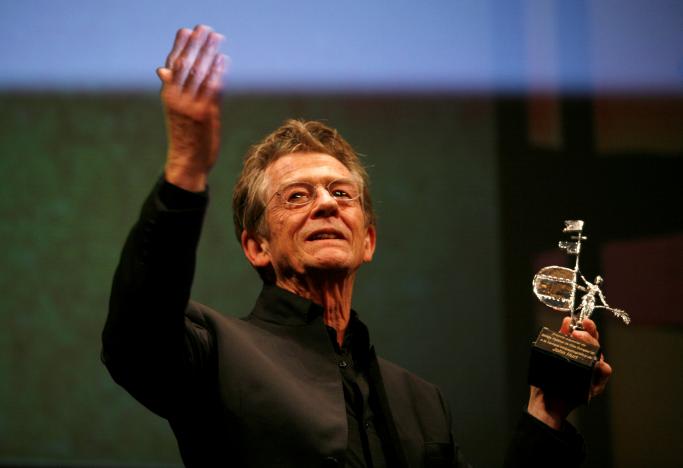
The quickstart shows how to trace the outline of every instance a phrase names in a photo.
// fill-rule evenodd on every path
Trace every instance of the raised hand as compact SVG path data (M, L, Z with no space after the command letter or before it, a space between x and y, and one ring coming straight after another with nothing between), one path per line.
M173 47L164 66L157 69L157 73L162 82L161 97L164 108L167 131L168 145L165 173L166 180L186 190L201 191L205 189L208 174L217 160L220 141L220 108L224 74L228 57L219 53L219 46L224 38L207 26L199 25L192 30L185 28L178 30Z
M611 366L605 361L603 356L601 355L599 360L596 364L594 372L594 376L590 392L591 398L601 394L604 390L611 375L612 371ZM576 330L571 332L571 336L576 339L595 346L599 346L599 334L595 322L589 319L583 319L582 324L584 331ZM571 319L566 316L559 331L564 334L570 334L570 329Z
M559 429L566 418L574 407L564 400L544 394L543 390L537 387L531 386L530 397L528 407L528 412L554 429ZM571 333L571 317L565 317L559 331L566 335L570 335L576 339L599 347L599 335L595 323L589 319L584 319L582 323L584 330L576 330ZM591 399L604 391L612 371L611 367L601 356L595 367L593 380L590 391Z

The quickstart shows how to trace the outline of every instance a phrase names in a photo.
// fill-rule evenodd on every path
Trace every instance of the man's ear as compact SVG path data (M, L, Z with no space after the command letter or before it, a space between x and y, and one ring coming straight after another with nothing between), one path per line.
M366 229L366 233L364 241L364 252L363 261L367 263L372 260L376 245L376 229L374 225L369 225Z
M259 236L248 233L247 230L243 230L241 237L241 243L245 256L252 266L256 268L264 268L270 265L271 261L267 240L264 239Z

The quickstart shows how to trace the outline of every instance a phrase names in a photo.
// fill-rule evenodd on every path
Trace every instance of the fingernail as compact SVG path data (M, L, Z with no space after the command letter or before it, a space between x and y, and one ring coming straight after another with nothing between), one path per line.
M225 36L219 33L215 33L215 32L211 34L215 37L216 42L217 41L219 41L221 42L225 40Z

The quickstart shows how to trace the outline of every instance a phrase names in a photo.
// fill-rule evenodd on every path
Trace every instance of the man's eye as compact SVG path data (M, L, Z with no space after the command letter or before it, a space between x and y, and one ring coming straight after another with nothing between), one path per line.
M286 200L291 203L302 203L307 201L310 199L310 195L307 192L303 191L294 191L287 194Z
M333 184L329 189L330 193L335 199L342 200L352 200L358 198L358 189L354 185L347 182L338 182Z
M332 190L332 196L337 199L349 199L353 198L348 192L342 189L336 189Z

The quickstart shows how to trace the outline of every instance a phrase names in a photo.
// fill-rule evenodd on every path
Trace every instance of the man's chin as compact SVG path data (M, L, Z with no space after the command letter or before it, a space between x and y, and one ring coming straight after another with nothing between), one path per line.
M348 262L329 259L324 261L317 261L309 264L307 269L311 271L324 271L337 272L348 271L352 270L352 269Z
M319 252L311 258L310 262L307 262L307 270L311 271L322 272L326 271L338 273L341 272L352 271L356 268L350 260L349 255L345 252L334 252L327 252Z

